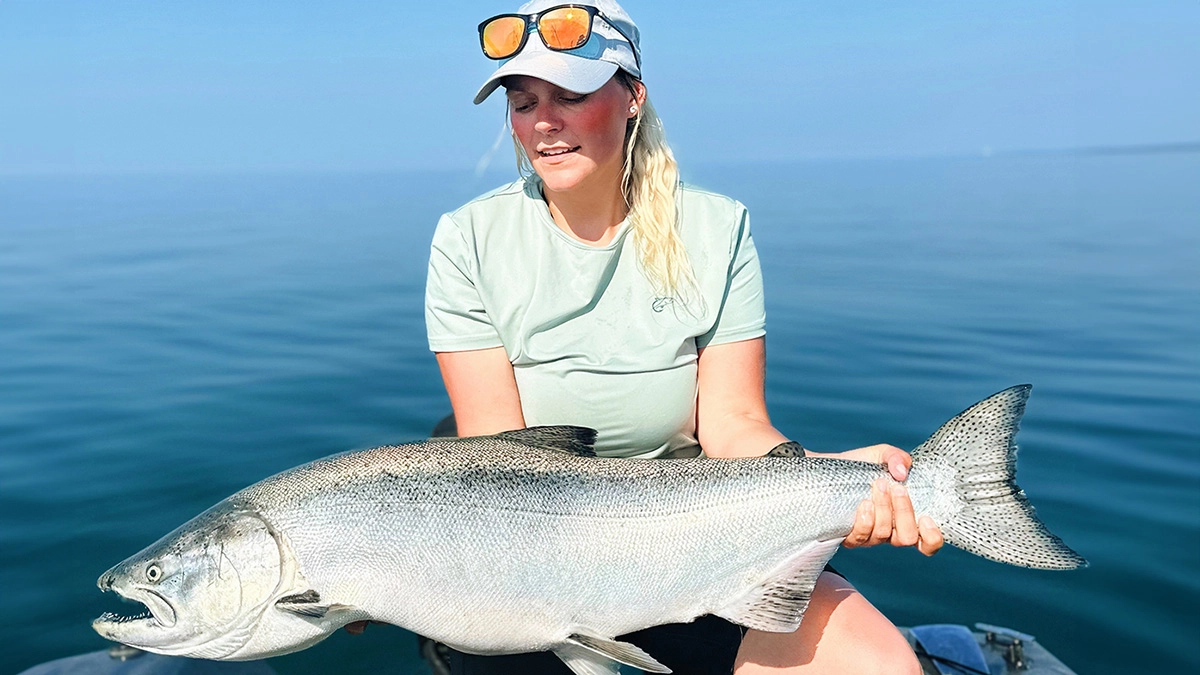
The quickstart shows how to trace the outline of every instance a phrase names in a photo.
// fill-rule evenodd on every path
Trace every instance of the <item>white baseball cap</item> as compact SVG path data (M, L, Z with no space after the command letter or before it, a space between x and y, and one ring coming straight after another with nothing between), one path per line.
M501 84L503 78L512 75L524 75L541 79L573 92L583 94L594 92L604 85L619 68L641 80L640 61L639 32L633 21L615 0L587 0L576 4L592 6L600 12L593 21L591 35L585 44L569 51L549 50L537 35L528 36L522 49L513 56L501 61L499 67L480 88L474 99L475 104L481 103ZM531 0L517 10L517 14L532 15L566 4L560 0Z

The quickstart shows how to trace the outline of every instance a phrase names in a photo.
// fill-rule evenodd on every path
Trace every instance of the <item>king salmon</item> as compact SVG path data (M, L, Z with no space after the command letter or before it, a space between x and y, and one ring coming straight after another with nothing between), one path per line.
M800 625L819 573L853 526L856 509L887 467L833 458L661 459L598 459L592 449L595 432L577 427L536 427L484 437L447 438L338 454L279 473L228 497L100 576L98 586L147 606L138 616L102 615L92 625L103 636L150 652L216 660L251 660L298 651L317 643L348 623L367 619L394 624L472 654L554 651L577 675L614 674L621 663L659 674L671 671L651 655L615 636L712 613L751 629L792 632ZM948 543L991 560L1040 569L1072 569L1087 563L1044 526L1014 480L1016 449L1013 440L1031 388L1026 384L1001 391L957 415L915 450L907 484L916 513L934 519Z

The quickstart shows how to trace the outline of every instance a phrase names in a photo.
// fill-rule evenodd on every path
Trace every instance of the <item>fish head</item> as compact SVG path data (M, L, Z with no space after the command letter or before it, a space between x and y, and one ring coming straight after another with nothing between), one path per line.
M184 524L140 552L109 569L96 582L103 591L113 591L126 600L144 605L146 610L134 615L105 614L93 621L93 627L102 637L151 652L196 658L223 659L232 657L250 638L265 609L269 608L283 577L281 545L272 529L256 512L218 506Z

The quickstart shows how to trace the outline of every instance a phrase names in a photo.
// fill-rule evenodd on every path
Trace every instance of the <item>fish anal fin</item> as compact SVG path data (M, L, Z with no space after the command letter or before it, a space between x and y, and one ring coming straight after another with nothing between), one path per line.
M552 650L558 656L574 675L619 675L619 663L580 646L575 644L565 644Z
M539 426L502 432L496 435L497 438L544 450L556 451L583 457L596 457L594 446L597 431L585 427L557 425L555 426Z
M762 583L754 587L743 597L713 613L734 623L750 628L770 632L793 632L799 627L810 600L816 582L826 563L834 554L841 543L841 539L814 542L784 561L764 579Z
M605 672L615 672L618 663L636 667L648 673L672 673L671 669L659 662L642 649L633 644L595 636L577 633L570 636L565 646L554 651L577 673ZM569 659L568 656L580 657L608 670L577 670L573 664L575 658Z

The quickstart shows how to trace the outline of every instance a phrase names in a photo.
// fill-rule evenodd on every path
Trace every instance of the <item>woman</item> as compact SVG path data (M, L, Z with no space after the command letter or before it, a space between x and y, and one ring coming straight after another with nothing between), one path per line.
M745 208L735 201L679 184L676 167L641 78L638 28L612 0L591 0L584 7L537 0L479 26L485 54L504 61L475 97L478 104L499 87L504 87L519 163L531 173L442 217L432 245L426 303L427 328L462 436L490 434L531 425L565 423L597 428L597 450L602 456L655 457L704 455L721 458L763 455L789 440L769 423L764 398L765 345L761 279ZM840 576L827 572L821 575L804 623L794 635L745 631L710 616L691 624L650 629L628 638L679 672L728 672L736 654L736 672L918 672L916 659L896 629ZM927 517L918 524L902 487L877 491L859 507L857 524L844 545L915 545L929 556L942 544L940 532ZM568 672L553 656L472 657L456 653L451 663L461 673ZM839 457L887 464L895 479L904 480L911 458L897 447L878 445L841 453Z

